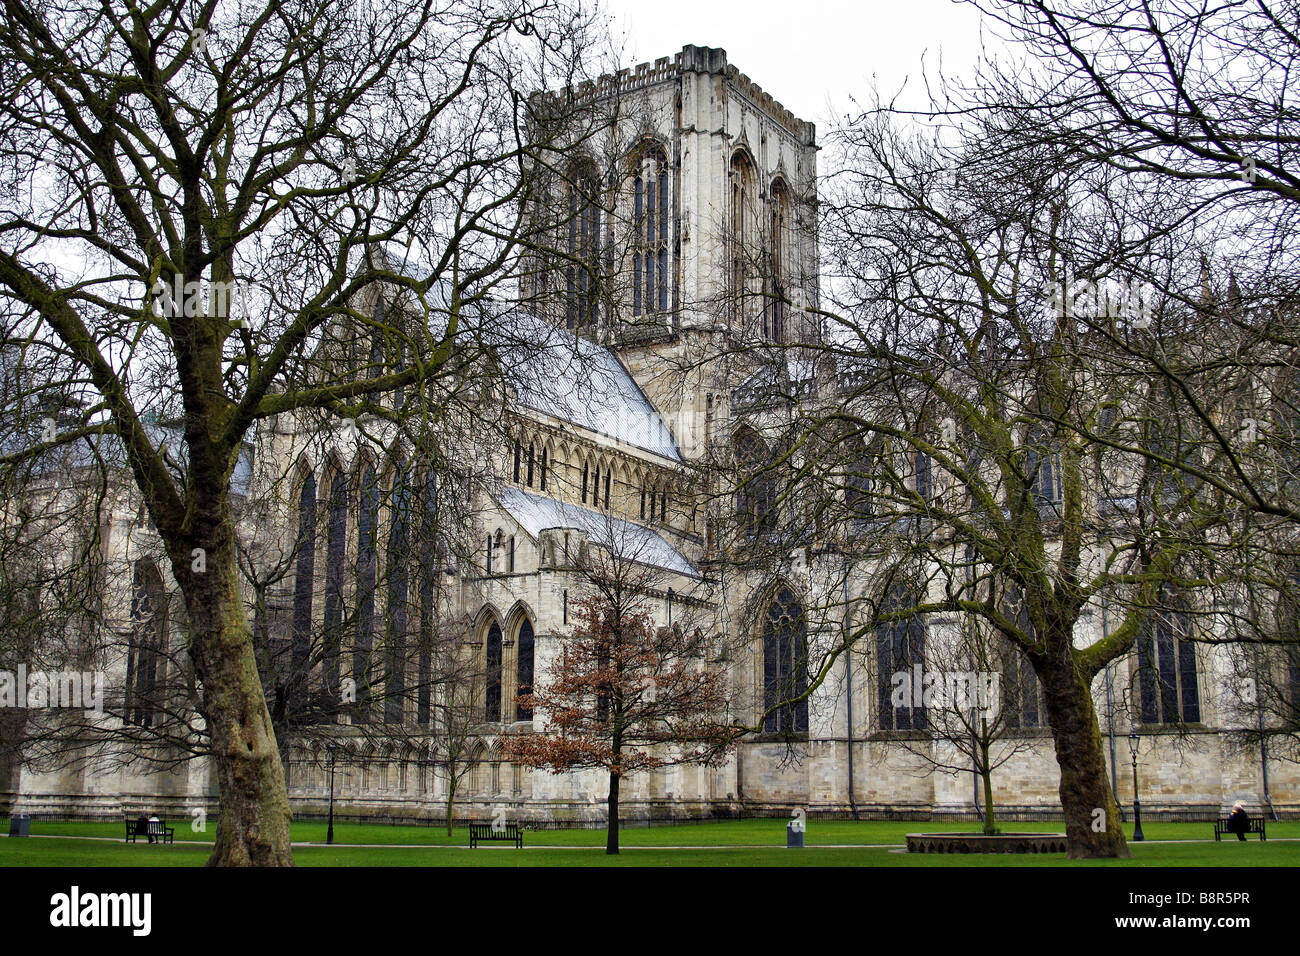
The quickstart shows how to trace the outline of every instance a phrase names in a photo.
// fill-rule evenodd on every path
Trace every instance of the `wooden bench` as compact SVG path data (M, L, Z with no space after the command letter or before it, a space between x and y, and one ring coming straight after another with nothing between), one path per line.
M174 844L174 827L167 827L163 821L148 821L142 822L137 819L128 818L125 822L126 830L125 842L135 843L137 837L154 838L160 843Z
M506 824L495 827L491 824L470 824L470 848L476 848L479 842L513 842L516 848L522 848L523 844L522 832L517 824Z
M1261 841L1266 840L1265 820L1261 817L1252 817L1247 822L1246 834L1258 833ZM1215 840L1219 842L1224 834L1233 834L1236 832L1229 829L1229 817L1221 817L1215 820Z

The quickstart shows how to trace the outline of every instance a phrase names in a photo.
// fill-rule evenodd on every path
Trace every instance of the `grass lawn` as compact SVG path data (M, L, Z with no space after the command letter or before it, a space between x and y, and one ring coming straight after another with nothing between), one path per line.
M1062 856L912 855L896 851L907 832L974 830L978 825L924 822L809 821L804 851L784 849L785 823L782 818L625 829L620 838L626 853L610 858L603 853L604 832L595 830L527 831L523 852L506 846L468 850L468 830L459 827L449 840L442 828L335 823L335 844L373 844L377 846L295 846L295 860L299 866L1055 866L1300 866L1300 821L1269 824L1269 842L1213 841L1210 823L1155 823L1144 825L1147 841L1192 840L1196 843L1132 843L1133 860L1072 863ZM205 862L213 833L193 833L186 821L174 821L179 842L172 846L123 843L121 823L34 822L32 839L0 839L0 866L197 866ZM310 821L293 823L293 840L300 843L324 843L326 824ZM1061 832L1061 824L1011 824L1005 828ZM113 838L111 842L72 838L89 836Z

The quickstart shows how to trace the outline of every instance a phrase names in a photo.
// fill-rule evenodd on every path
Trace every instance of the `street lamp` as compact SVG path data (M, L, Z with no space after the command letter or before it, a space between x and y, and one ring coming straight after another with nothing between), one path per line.
M330 775L329 794L329 807L326 844L333 844L334 840L333 807L334 801L334 775L337 745L334 741L330 741L326 744L329 758L329 771Z
M1138 842L1144 841L1140 815L1140 801L1138 793L1137 759L1140 742L1140 736L1135 729L1129 736L1129 742L1132 758L1133 771L1134 807L1134 819L1135 823L1133 835L1133 841Z

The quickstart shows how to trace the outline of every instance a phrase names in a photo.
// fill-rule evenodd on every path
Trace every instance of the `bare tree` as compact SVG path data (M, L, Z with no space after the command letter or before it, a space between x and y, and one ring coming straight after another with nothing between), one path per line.
M65 364L77 390L86 409L79 420L5 461L102 434L116 438L165 548L183 598L222 801L213 864L290 864L286 791L238 577L229 481L246 434L266 417L314 407L345 418L398 416L377 398L404 388L436 400L426 385L448 363L462 308L503 280L529 232L519 210L526 158L551 145L552 125L532 122L527 92L579 79L579 55L589 41L586 16L545 0L444 0L343 8L320 2L271 3L250 8L205 4L145 8L85 6L54 12L34 4L10 7L0 25L0 46L6 54L2 127L5 206L0 273L15 342ZM313 360L324 329L343 314L409 351L404 365L364 361L346 371ZM420 295L440 280L448 286L440 322L395 330L377 315L356 312L357 296L381 278ZM380 242L418 243L417 263L399 274L366 252ZM183 445L160 447L143 424L146 409L183 421Z
M749 343L730 360L748 364L768 387L752 409L732 407L762 440L760 454L739 447L717 487L734 502L742 534L732 555L746 565L779 566L792 549L813 548L828 535L845 551L856 622L809 675L803 697L825 682L833 662L863 637L892 621L958 613L1023 654L1040 684L1061 772L1060 792L1073 857L1128 855L1109 783L1093 701L1093 681L1109 662L1128 654L1164 587L1198 588L1214 582L1214 532L1223 526L1222 491L1182 470L1211 440L1203 424L1168 409L1187 402L1147 366L1130 362L1129 342L1158 347L1192 367L1197 355L1179 350L1183 335L1211 319L1178 300L1104 296L1058 308L1051 292L1080 275L1122 278L1124 263L1083 257L1080 234L1113 226L1086 205L1106 200L1095 184L1041 160L1001 166L979 123L930 131L903 128L886 104L851 119L833 135L843 160L824 189L820 238L829 265L821 327L790 343ZM1119 625L1081 648L1075 639L1082 611L1105 593ZM1099 301L1108 335L1094 334L1073 307L1097 309ZM1013 588L1023 596L1024 616L1009 617L1000 597ZM876 653L913 654L922 634Z

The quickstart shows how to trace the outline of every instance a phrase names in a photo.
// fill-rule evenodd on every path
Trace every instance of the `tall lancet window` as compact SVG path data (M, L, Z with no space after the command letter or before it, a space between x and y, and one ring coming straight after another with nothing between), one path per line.
M386 558L387 580L386 646L386 684L384 714L385 722L395 724L402 722L404 715L404 701L406 689L406 665L407 659L410 534L413 490L405 479L399 465L394 474L391 504L388 552Z
M332 710L339 704L339 659L343 630L348 511L350 484L347 474L340 470L335 473L330 485L328 505L323 632L323 690L327 707Z
M377 531L380 491L375 464L369 463L362 473L360 489L360 507L358 513L357 608L353 653L353 676L356 692L356 717L358 724L369 721L370 685L375 623L375 596L377 581Z
M808 685L806 619L801 605L789 588L781 587L773 598L764 626L764 710L769 711L764 720L764 731L768 733L800 734L808 732L808 703L805 696Z
M442 553L438 543L437 498L437 479L435 470L429 468L425 475L421 490L419 535L419 591L420 617L416 722L422 726L430 723L433 700L431 694L434 637L436 632L437 594Z
M515 719L521 721L533 719L533 710L518 702L519 697L533 693L534 669L534 632L533 625L527 618L523 618L519 626L517 638L517 673L516 712Z
M657 144L649 144L643 149L633 182L633 204L635 236L633 270L633 315L667 313L670 308L670 268L669 245L672 197L671 178L665 153Z
M789 202L788 191L783 181L778 179L772 186L769 207L768 237L767 304L764 319L764 337L778 344L786 342L787 297L788 293L785 275L785 257L786 231Z
M167 632L166 599L159 571L152 561L140 560L134 565L131 616L132 629L128 649L124 722L143 727L154 726L158 705L158 684L163 666Z
M600 180L596 169L587 163L573 169L568 187L567 236L565 271L566 295L566 328L573 329L597 324L599 306L598 283L600 252Z
M502 718L502 631L500 626L494 619L488 630L485 642L486 676L485 701L485 720L489 722L499 722Z
M754 290L750 288L754 270L756 219L757 214L756 177L753 165L744 151L737 151L731 160L730 181L729 291L734 319L740 322L752 315L754 311L752 299Z
M1142 723L1150 724L1179 724L1199 722L1201 718L1195 643L1192 639L1191 617L1184 602L1172 586L1166 584L1161 589L1157 607L1147 612L1139 628L1137 647L1139 698Z
M879 729L889 731L924 731L928 726L922 685L925 661L926 627L920 615L911 610L921 603L921 595L903 583L897 583L885 601L883 619L877 628L877 694Z
M310 661L314 587L314 565L316 545L316 483L313 473L307 472L301 485L299 505L294 599L291 638L291 664L289 702L294 717L304 709L307 679Z

